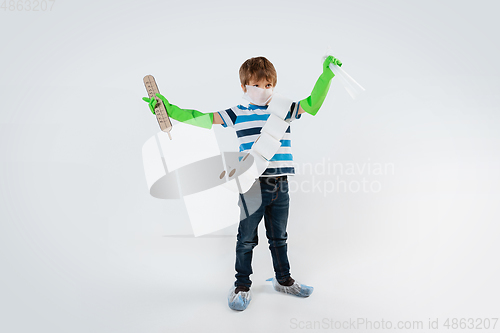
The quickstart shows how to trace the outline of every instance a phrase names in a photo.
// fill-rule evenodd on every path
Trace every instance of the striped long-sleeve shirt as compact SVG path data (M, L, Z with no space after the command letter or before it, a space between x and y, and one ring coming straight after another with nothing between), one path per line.
M242 156L250 150L255 141L259 137L262 128L265 124L270 114L267 110L268 106L261 106L250 104L247 106L240 105L218 112L224 122L223 127L233 127L236 131L240 144L239 151L242 152ZM291 147L291 132L289 127L281 140L281 145L278 150L269 162L268 168L263 172L262 176L294 175L295 173L293 162L293 157ZM290 122L301 117L298 113L300 102L293 102L285 119L286 120L290 119Z

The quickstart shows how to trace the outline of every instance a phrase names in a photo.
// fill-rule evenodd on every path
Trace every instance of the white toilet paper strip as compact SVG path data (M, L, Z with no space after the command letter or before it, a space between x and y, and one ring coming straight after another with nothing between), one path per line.
M290 105L294 102L292 100L277 93L274 93L274 94L270 103L267 109L268 112L275 115L281 119L284 119L290 109Z
M253 151L258 153L268 161L272 158L281 145L280 140L275 138L266 132L261 132L261 134L252 147Z
M267 120L265 125L262 128L261 133L265 132L266 133L267 133L273 137L278 140L282 140L281 139L286 131L290 124L289 122L284 120L273 114L271 114Z

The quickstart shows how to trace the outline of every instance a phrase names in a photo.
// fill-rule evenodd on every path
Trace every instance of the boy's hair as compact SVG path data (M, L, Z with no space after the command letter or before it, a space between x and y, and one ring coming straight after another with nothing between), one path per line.
M277 74L275 69L273 65L269 60L264 57L254 57L245 61L241 66L239 72L240 80L242 85L247 85L252 79L258 81L265 79L271 82L273 86L276 86L277 80Z

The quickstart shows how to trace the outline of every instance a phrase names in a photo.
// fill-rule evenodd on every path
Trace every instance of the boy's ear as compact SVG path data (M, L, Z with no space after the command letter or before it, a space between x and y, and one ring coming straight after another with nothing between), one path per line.
M246 93L246 87L242 84L241 86L243 91Z

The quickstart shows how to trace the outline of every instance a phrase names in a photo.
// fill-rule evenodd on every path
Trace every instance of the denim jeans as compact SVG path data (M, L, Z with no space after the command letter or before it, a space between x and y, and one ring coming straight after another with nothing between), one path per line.
M236 273L236 279L235 286L241 285L250 287L252 283L249 277L253 272L251 267L253 249L258 243L258 226L263 216L264 218L267 238L277 281L284 282L290 275L290 268L287 253L287 234L286 229L289 211L289 204L288 181L284 179L278 181L274 184L262 177L255 181L251 189L244 194L240 194L239 206L241 214L237 237L236 252L236 261L235 265Z

